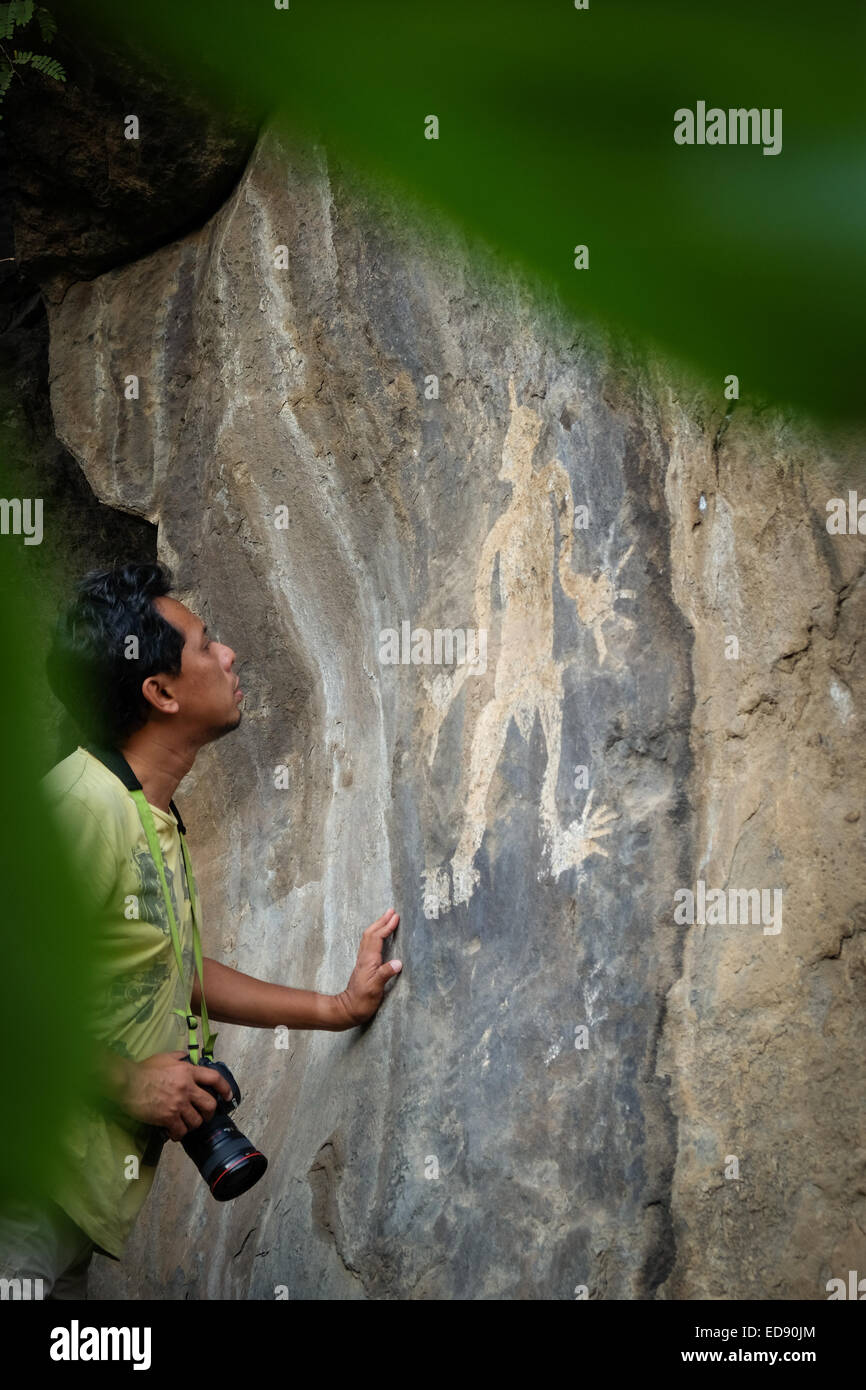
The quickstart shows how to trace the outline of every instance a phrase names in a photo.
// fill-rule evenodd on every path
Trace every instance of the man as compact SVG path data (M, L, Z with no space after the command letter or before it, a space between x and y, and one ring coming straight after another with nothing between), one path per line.
M50 1202L10 1205L0 1220L0 1274L7 1279L41 1279L43 1295L53 1299L86 1297L86 1274L94 1248L118 1260L154 1179L164 1131L177 1142L214 1114L217 1102L203 1087L231 1096L229 1083L213 1069L182 1060L188 1049L188 1006L201 1013L201 986L193 959L193 915L198 909L194 885L188 883L173 795L202 747L240 726L242 697L231 648L213 639L200 619L170 595L171 575L162 565L132 563L88 574L58 625L47 666L51 687L89 738L50 772L42 784L65 840L86 878L96 937L96 982L93 1027L98 1090L65 1139L68 1156L61 1185ZM392 908L365 930L347 989L334 996L258 980L204 956L202 972L208 1019L256 1027L343 1030L369 1021L382 1002L385 984L402 969L399 959L382 963L383 946L400 922ZM143 791L159 844L155 854L147 838L145 817L122 779L130 772ZM170 928L173 915L185 974L181 979Z

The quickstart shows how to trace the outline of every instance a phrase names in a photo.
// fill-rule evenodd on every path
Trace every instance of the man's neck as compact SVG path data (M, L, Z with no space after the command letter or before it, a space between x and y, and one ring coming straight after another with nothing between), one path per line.
M198 748L173 739L161 729L146 725L128 739L121 751L141 784L147 801L154 806L168 813L176 788L192 767Z

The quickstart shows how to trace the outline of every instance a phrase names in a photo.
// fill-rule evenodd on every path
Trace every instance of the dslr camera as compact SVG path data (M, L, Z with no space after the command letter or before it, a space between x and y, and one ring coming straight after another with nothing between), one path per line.
M204 1052L195 1064L187 1052L182 1060L194 1065L202 1065L218 1072L230 1083L232 1099L227 1101L212 1087L202 1086L217 1102L216 1111L210 1119L203 1117L201 1125L188 1133L180 1142L185 1151L193 1161L214 1198L219 1201L231 1200L245 1192L257 1182L267 1168L267 1159L237 1128L229 1116L240 1104L241 1094L235 1078L227 1066ZM162 1138L169 1139L167 1130L161 1129Z

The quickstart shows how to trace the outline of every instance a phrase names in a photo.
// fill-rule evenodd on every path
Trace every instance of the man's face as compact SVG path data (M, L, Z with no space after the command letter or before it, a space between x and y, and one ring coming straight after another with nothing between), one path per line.
M209 742L238 727L242 716L241 705L242 693L232 669L236 656L231 648L211 638L203 622L181 603L169 597L161 597L154 600L154 605L164 619L184 635L185 641L182 653L182 668L179 676L164 675L160 682L179 707L172 715L192 737L194 741Z

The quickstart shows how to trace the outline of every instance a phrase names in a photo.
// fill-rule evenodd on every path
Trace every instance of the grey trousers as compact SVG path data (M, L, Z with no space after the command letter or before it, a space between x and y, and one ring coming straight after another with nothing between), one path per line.
M87 1298L87 1275L95 1245L59 1206L47 1199L38 1201L18 1201L5 1204L0 1211L0 1299L82 1300Z

